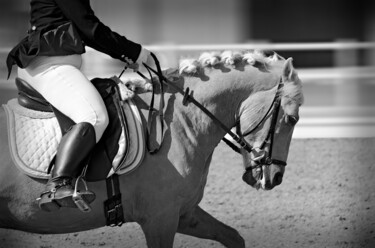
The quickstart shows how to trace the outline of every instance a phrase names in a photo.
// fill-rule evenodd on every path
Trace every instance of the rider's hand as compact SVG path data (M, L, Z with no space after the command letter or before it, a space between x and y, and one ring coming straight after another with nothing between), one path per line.
M151 56L151 52L145 48L143 46L140 53L140 54L137 60L134 64L129 65L129 68L133 69L134 71L138 71L140 67L141 65L142 67L143 63L147 63Z

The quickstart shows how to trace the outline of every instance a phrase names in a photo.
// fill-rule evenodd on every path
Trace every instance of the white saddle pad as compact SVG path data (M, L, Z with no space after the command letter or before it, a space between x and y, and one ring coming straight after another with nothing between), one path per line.
M51 161L56 153L58 145L61 139L61 131L57 120L53 113L41 112L28 109L19 105L17 99L11 99L7 104L3 105L7 116L8 124L8 135L11 155L16 166L29 176L39 178L46 179L50 177L47 171ZM132 100L127 100L122 104L126 117L129 133L129 143L128 145L123 131L119 140L119 149L113 161L111 170L107 176L109 176L115 173L120 175L128 173L135 169L143 160L145 152L145 142L144 131L139 110Z

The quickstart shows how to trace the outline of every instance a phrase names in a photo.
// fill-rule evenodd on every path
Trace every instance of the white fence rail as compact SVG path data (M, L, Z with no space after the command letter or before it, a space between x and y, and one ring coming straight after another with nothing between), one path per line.
M334 51L334 67L330 68L298 69L299 74L306 84L321 84L322 82L336 85L336 89L333 93L332 97L335 103L334 106L310 107L301 107L301 121L297 126L294 135L295 138L347 137L375 137L375 106L362 106L358 104L361 98L359 88L361 87L360 82L368 82L368 78L375 84L375 69L374 65L364 66L361 67L356 65L356 58L359 50L370 50L373 56L372 61L375 62L375 42L358 42L342 41L340 42L310 43L289 43L235 44L197 45L155 45L147 46L151 51L164 52L171 54L185 51L200 52L198 51L246 50L251 49L285 51ZM344 103L347 104L352 102L352 106L343 106ZM348 64L353 65L348 68Z
M211 45L205 44L181 45L176 45L172 44L166 45L155 45L145 46L149 49L153 51L195 51L218 50L239 50L254 49L267 50L290 51L333 50L342 50L365 49L375 49L375 42L321 42L319 43L254 43L232 44L215 44Z
M178 44L146 45L145 47L153 51L195 51L218 50L241 50L252 49L288 51L293 51L336 50L342 50L365 49L375 49L375 42L351 42L339 41L337 42L317 42L309 43L311 42L301 43L253 43L231 44L184 44L176 45ZM8 53L12 49L7 47L5 48L0 48L0 53Z

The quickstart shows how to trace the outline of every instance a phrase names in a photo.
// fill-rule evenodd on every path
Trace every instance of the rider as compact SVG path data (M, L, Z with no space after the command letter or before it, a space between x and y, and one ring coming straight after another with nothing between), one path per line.
M113 31L102 23L95 15L90 5L90 0L31 0L30 29L27 36L9 53L7 60L9 76L13 65L18 65L18 77L25 80L53 106L71 119L75 123L63 137L58 148L54 166L51 173L51 177L46 186L46 190L38 200L39 207L46 211L53 211L63 207L76 207L72 199L73 191L72 180L80 174L85 166L83 162L88 156L91 150L100 139L108 124L108 115L103 101L96 89L80 70L82 59L81 55L85 52L86 45L122 61L130 68L137 70L139 66L149 58L150 52L139 44L133 42ZM95 194L89 190L80 192L84 199L89 203L95 199Z

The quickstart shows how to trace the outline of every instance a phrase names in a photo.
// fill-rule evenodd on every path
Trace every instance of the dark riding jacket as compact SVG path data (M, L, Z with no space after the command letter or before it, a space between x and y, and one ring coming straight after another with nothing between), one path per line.
M89 46L114 58L127 63L134 63L137 59L141 50L141 45L133 42L113 31L102 23L95 15L90 5L90 0L31 0L30 28L26 37L17 45L12 49L7 58L8 76L9 78L12 66L16 64L22 68L27 67L35 56L57 56L77 54L81 54L85 52L85 45Z

